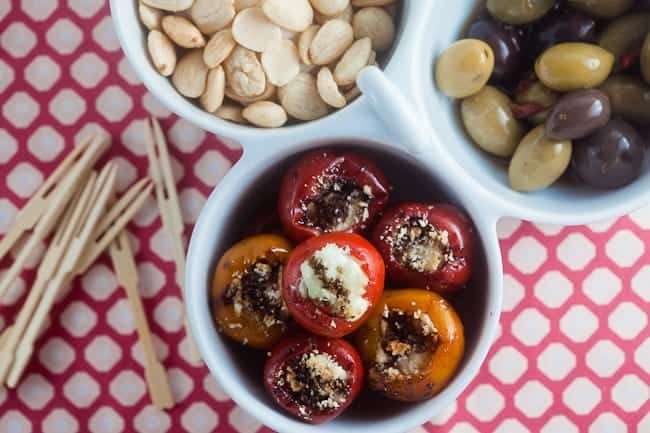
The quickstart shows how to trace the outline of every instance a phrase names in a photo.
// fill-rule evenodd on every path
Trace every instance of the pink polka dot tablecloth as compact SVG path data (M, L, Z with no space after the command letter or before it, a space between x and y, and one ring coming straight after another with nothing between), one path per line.
M479 376L453 405L414 432L485 433L650 433L650 207L620 219L582 227L567 228L505 220L498 226L506 272L504 305L499 335ZM123 56L114 33L106 0L0 0L0 236L7 231L16 212L67 152L77 136L92 127L110 131L114 141L107 157L119 163L119 189L146 174L147 160L141 139L143 120L149 113L161 117L171 143L184 217L189 232L206 197L241 153L237 146L220 141L172 115L139 83ZM168 370L177 407L165 413L151 407L142 375L142 355L123 290L118 285L109 261L104 257L83 277L74 282L64 302L57 304L22 383L15 391L0 390L0 433L116 433L125 432L252 433L265 428L232 403L204 367L189 363L182 325L182 307L174 276L170 245L161 227L156 205L151 199L129 228L136 247L142 294L155 335L156 349ZM33 279L38 257L32 258L30 266L0 303L0 330L11 323ZM0 272L11 264L10 257L0 264Z

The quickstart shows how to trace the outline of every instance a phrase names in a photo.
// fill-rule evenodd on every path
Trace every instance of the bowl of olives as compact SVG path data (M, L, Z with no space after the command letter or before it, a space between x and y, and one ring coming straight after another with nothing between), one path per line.
M434 137L456 168L475 180L477 186L502 204L511 215L531 220L563 224L578 224L616 217L638 208L650 200L650 30L650 2L645 0L544 0L525 2L510 0L460 0L431 16L428 34L424 35L431 61L419 68L422 79L429 79L435 84L416 98L432 124Z

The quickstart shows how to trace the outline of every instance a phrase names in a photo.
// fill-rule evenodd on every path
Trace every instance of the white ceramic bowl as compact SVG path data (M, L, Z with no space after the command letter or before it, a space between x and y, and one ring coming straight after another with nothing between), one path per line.
M361 73L357 83L364 94L347 107L318 121L272 130L263 130L226 122L206 113L178 94L167 79L159 76L149 62L144 35L133 0L110 0L116 29L124 50L136 72L148 89L174 112L211 132L240 142L245 153L208 199L193 233L188 257L185 293L189 320L205 362L229 395L241 406L266 425L282 433L349 433L401 433L425 422L453 401L476 375L491 345L498 324L502 293L502 266L496 231L496 223L503 215L559 224L584 223L620 215L640 206L650 200L650 172L630 187L614 192L595 192L567 184L560 184L543 193L524 195L509 190L504 170L468 141L456 116L453 103L436 92L433 81L433 64L438 54L459 36L477 1L405 0L401 31L396 46L383 72L371 67ZM423 201L448 201L462 206L472 217L477 228L483 258L466 299L472 303L458 305L468 336L466 355L458 374L444 391L429 401L418 404L403 405L368 396L333 422L320 426L309 426L288 416L277 408L262 389L261 361L222 338L216 331L211 317L209 294L213 270L221 254L237 240L243 225L250 220L261 204L273 198L284 168L296 155L324 144L350 147L371 153L390 174L399 189L410 191Z

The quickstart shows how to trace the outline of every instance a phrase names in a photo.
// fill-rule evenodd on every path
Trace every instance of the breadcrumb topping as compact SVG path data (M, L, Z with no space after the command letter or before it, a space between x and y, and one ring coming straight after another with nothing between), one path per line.
M382 240L386 240L391 247L393 256L411 270L418 272L434 272L441 269L446 263L455 260L449 239L449 233L445 230L439 230L425 218L419 217L411 217L398 228L393 235L382 235Z
M406 312L396 309L391 310L386 307L383 311L380 326L380 343L377 348L375 364L371 368L369 372L371 385L379 385L385 382L412 376L419 373L421 369L427 366L438 345L439 340L438 331L427 313L417 310L413 312Z
M299 223L317 229L323 232L335 232L346 231L359 224L367 222L370 216L369 211L369 204L373 197L372 188L368 185L359 186L354 181L337 176L318 176L317 188L312 191L314 195L300 205L305 214Z
M268 328L279 325L285 326L289 313L281 294L281 286L280 282L283 265L276 259L260 258L242 272L235 273L230 284L224 294L224 302L228 305L232 305L237 316L248 315L254 315L263 327ZM241 324L234 323L229 325L233 329Z
M348 399L351 391L348 374L332 355L317 350L313 350L290 360L278 374L277 380L279 385L285 388L304 417L308 417L315 414L335 410L341 407Z

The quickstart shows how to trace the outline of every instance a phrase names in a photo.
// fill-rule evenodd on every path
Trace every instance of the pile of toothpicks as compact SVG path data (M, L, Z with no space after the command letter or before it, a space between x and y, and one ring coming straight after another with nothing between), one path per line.
M116 197L117 166L111 161L97 171L94 167L110 145L110 137L100 133L92 134L80 142L66 157L16 216L15 223L0 242L0 261L24 238L22 245L13 262L0 281L0 300L18 277L34 250L46 239L51 238L28 294L14 322L0 334L0 387L16 388L30 361L38 338L57 299L74 278L84 274L103 252L109 252L118 280L126 292L140 341L145 353L145 377L153 404L163 410L175 406L166 371L155 354L151 332L138 288L138 276L135 260L125 228L154 190L164 227L173 239L177 281L182 291L185 263L184 228L166 140L157 119L151 119L146 125L143 141L149 158L150 177L139 180L120 197ZM200 358L186 321L186 330L192 358L197 362Z

